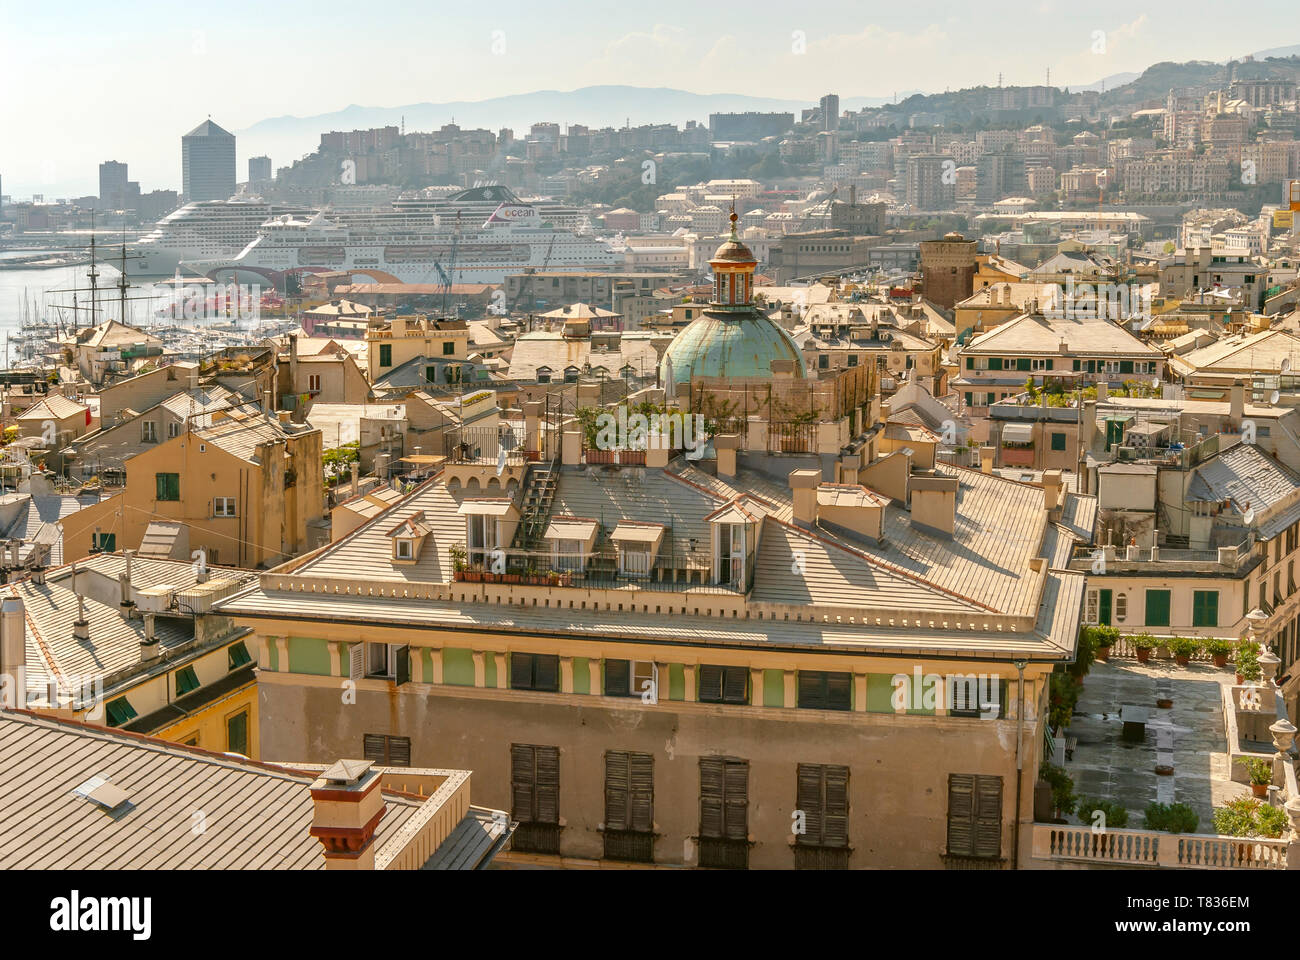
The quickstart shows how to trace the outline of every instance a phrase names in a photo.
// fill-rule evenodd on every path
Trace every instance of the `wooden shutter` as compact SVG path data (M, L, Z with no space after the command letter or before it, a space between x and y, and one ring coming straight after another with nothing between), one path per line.
M703 838L721 838L723 833L724 768L725 764L723 758L713 757L702 757L700 761L700 822L699 835Z
M630 661L621 659L605 659L604 664L604 693L608 696L626 696L630 690Z
M698 688L697 699L702 702L721 702L724 698L723 668L719 666L702 665L698 671Z
M397 686L410 682L410 648L407 644L396 647L392 652L394 659L394 670Z
M976 778L974 832L974 855L988 857L999 857L1001 853L1000 839L1001 835L1002 777L982 776Z
M388 753L388 765L408 767L411 765L411 741L409 737L387 737Z
M558 691L559 685L559 657L554 655L534 655L534 689L545 691Z
M797 787L796 808L804 813L805 823L805 833L796 835L796 842L821 846L823 833L823 777L824 769L821 765L799 764L797 768Z
M629 757L629 822L628 829L648 833L653 831L653 755L644 753L631 753Z
M350 679L355 681L364 677L365 664L364 661L364 643L358 642L349 645L349 675Z
M825 692L825 674L819 671L798 671L798 706L802 708L816 709L825 708L826 703Z
M610 830L629 830L629 760L627 752L617 751L606 751L605 791L605 829Z
M724 669L722 681L723 685L722 694L723 701L727 703L738 703L743 704L748 702L749 668L732 666Z
M363 738L363 758L382 765L387 763L386 752L386 737L383 735L365 734Z
M725 796L724 801L725 835L728 839L747 839L748 761L727 758L724 775Z
M536 818L534 748L527 745L511 744L511 755L512 811L514 818L521 822L533 822Z
M559 781L559 752L557 747L549 746L539 746L534 748L536 760L536 822L556 824L559 820L558 809Z
M849 768L845 766L825 766L824 771L824 794L825 804L824 811L823 842L825 846L848 847L848 790Z
M970 775L949 774L948 805L947 853L951 855L974 856L974 777Z
M510 687L517 689L531 689L533 685L532 676L533 657L529 654L513 653L509 655L510 665Z
M848 710L851 706L851 689L852 675L847 673L828 673L826 677L826 709Z

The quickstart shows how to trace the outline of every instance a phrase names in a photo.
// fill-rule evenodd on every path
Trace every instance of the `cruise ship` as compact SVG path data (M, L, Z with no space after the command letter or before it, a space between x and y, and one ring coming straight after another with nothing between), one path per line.
M503 283L506 276L530 267L558 269L597 269L617 267L623 258L604 242L563 229L542 218L535 206L505 202L498 204L484 224L461 228L425 211L375 211L331 217L320 211L307 215L284 214L266 221L256 238L234 257L183 261L181 267L216 279L282 285L287 274L345 271L361 282L440 283Z
M133 277L163 277L173 275L181 261L217 259L236 256L257 236L259 228L270 218L287 213L305 212L305 208L270 203L257 198L233 198L225 201L207 201L187 203L157 222L153 230L128 246L127 275Z
M445 226L451 226L458 216L466 224L478 224L489 218L501 204L522 204L534 207L540 218L563 230L581 231L589 222L581 209L547 198L521 198L506 186L494 183L480 183L473 187L456 191L446 195L438 195L439 188L427 188L414 196L406 195L391 202L394 209L412 213L423 212L438 216Z

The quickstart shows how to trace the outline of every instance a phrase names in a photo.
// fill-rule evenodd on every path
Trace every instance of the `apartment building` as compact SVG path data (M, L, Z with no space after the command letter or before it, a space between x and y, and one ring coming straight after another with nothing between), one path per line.
M466 361L468 354L469 330L467 321L454 319L437 319L424 316L402 316L368 327L365 337L367 352L367 380L374 383L396 368L418 357L438 358L446 362Z

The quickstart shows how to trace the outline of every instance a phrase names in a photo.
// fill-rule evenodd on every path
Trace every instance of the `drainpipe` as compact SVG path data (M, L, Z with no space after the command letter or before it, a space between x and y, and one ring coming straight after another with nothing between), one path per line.
M1024 671L1028 661L1019 659L1013 662L1018 672L1017 734L1016 755L1016 784L1015 817L1013 833L1013 870L1018 870L1020 855L1019 842L1020 832L1022 793L1024 706Z

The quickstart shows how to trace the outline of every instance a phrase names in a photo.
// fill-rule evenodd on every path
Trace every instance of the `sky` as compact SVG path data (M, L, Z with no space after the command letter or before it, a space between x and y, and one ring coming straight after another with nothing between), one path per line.
M171 0L45 0L41 3L0 2L0 171L5 195L78 196L97 192L97 164L106 158L126 162L144 190L180 187L180 136L209 116L232 133L276 115L311 116L355 104L374 106L481 99L545 89L569 90L598 83L672 87L698 93L742 93L815 102L823 94L888 97L898 90L937 92L980 84L1042 84L1049 68L1054 85L1084 85L1163 60L1223 60L1300 41L1293 0L1257 0L1232 17L1211 0L1001 0L997 5L936 0L881 3L858 0L759 0L708 4L670 0L447 3L404 0L323 0L288 4L231 0L218 4L178 4Z

